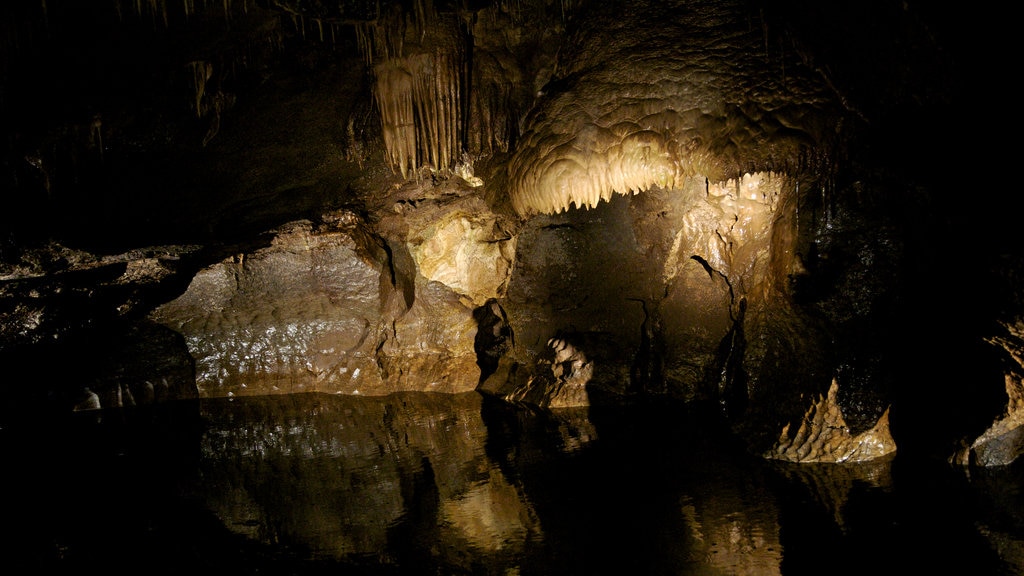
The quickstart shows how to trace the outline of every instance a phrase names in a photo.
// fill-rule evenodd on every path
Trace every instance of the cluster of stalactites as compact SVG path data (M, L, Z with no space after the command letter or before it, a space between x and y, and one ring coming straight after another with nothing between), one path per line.
M377 20L358 24L356 28L357 41L366 63L371 66L374 74L374 96L380 116L386 160L394 172L406 178L415 176L421 167L428 166L442 173L450 172L461 149L463 59L459 51L444 34L445 23L441 22L430 0L417 0L411 15L395 12L388 13Z
M553 3L545 1L540 3L523 0L498 0L495 4L498 9L512 18L513 22L520 23L528 21L533 15L533 11L537 8L537 4L541 5L545 10ZM583 4L585 0L558 0L559 12L560 18L564 22Z
M679 112L669 107L657 110L670 100L651 98L641 104L611 103L601 115L592 115L570 97L564 96L555 100L550 111L545 110L521 141L509 165L511 205L522 216L559 213L572 208L591 208L617 194L631 195L657 187L671 189L683 187L688 178L703 177L713 184L736 182L746 173L768 172L791 173L807 167L812 152L807 145L814 138L794 128L785 135L770 118L759 123L745 121L742 113L710 114L698 108Z
M354 23L358 47L367 64L372 66L373 64L404 56L405 37L408 31L411 39L424 38L438 19L432 0L414 0L411 13L406 13L397 3L389 7L378 6L376 18Z
M522 150L512 161L513 180L510 196L513 207L521 215L564 212L572 208L593 208L602 200L607 201L616 193L626 195L645 191L654 187L675 188L681 185L686 177L694 173L692 158L678 152L676 142L653 130L630 130L623 134L609 134L607 139L585 132L561 143L538 142L539 146ZM595 147L596 140L604 140Z
M374 92L381 119L386 158L393 170L404 177L414 176L420 167L428 165L443 172L450 170L459 151L460 101L459 69L451 55L439 52L390 59L374 67L376 79Z
M169 23L169 0L115 0L115 8L118 14L122 19L127 12L137 17L149 17L155 22L159 21L166 27ZM247 12L253 0L171 0L172 4L180 5L186 20L197 13L197 4L199 12L204 12L212 7L222 10L225 19L230 20L232 12L237 9ZM175 10L179 6L173 6Z

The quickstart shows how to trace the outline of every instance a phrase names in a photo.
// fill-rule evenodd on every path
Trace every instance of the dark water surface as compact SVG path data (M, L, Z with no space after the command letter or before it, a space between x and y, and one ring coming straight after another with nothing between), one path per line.
M1021 467L966 473L937 462L908 462L901 456L868 465L784 465L752 457L728 442L715 423L679 406L576 410L544 414L491 405L475 393L451 395L409 393L382 398L312 395L206 400L144 409L74 414L67 418L7 424L0 431L4 479L0 574L486 574L513 575L936 574L1007 575L1024 573L1024 475Z

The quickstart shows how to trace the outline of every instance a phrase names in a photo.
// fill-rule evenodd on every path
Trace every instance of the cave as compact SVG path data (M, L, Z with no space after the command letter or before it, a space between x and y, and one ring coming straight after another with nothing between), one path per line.
M1024 258L1018 194L992 170L1009 165L1016 118L1005 108L1011 20L1005 8L880 0L865 3L739 0L603 1L593 0L95 0L17 0L3 5L0 251L0 357L7 369L0 413L0 442L32 510L13 515L26 530L4 547L11 568L128 571L165 561L162 573L219 568L251 573L661 574L798 574L875 572L884 558L911 559L925 571L957 567L979 574L1017 574L1024 566L1024 517L1019 456L1024 450ZM185 533L200 533L207 543L189 547Z

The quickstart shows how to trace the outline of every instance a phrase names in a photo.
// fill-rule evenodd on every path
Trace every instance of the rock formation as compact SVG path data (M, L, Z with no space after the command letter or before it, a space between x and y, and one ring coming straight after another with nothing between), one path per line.
M834 380L826 396L820 397L811 405L795 430L791 430L791 423L785 426L776 445L765 454L766 458L795 462L817 462L854 463L875 460L895 453L896 446L889 429L889 411L884 413L874 427L855 436L850 431L837 404L838 383Z
M981 221L938 174L964 151L933 134L965 105L961 61L945 59L959 41L945 34L949 21L900 3L826 19L826 9L795 0L763 6L738 0L609 3L592 1L436 2L111 2L95 6L16 2L2 8L7 21L2 102L7 131L2 166L7 195L0 227L0 354L10 365L34 369L68 357L36 389L16 388L12 407L106 408L183 398L312 392L385 395L403 391L479 392L505 401L546 410L671 397L712 410L757 454L798 462L836 462L884 457L902 443L950 453L954 437L964 448L953 460L983 467L1011 462L1019 452L1019 377L935 390L928 383L955 350L961 375L992 358L966 350L1019 310L1016 280L985 271L974 281L966 271L950 280L936 264L957 261L977 272L990 263L950 239L949 221ZM992 422L1004 385L1010 404L988 432L978 435L977 421ZM1014 244L995 237L1005 227L993 225L991 244L1016 259ZM91 40L106 36L124 41L118 49ZM993 341L1019 357L1018 346L1001 337Z
M1022 369L1024 369L1024 324L1019 321L1005 324L1005 333L986 339L990 343L1005 351L1009 358L1004 374L1006 401L1005 409L980 436L966 442L948 459L952 463L965 466L1003 466L1011 464L1024 452L1024 382L1022 382Z

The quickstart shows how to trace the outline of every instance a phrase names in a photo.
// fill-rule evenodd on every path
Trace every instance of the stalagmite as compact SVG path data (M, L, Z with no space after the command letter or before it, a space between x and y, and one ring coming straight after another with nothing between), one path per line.
M810 462L849 463L869 461L895 453L896 446L889 427L889 409L885 411L873 428L857 435L851 434L837 401L838 383L834 378L827 394L818 398L807 410L795 433L791 433L789 423L784 427L776 444L772 449L763 454L764 458L794 462Z

